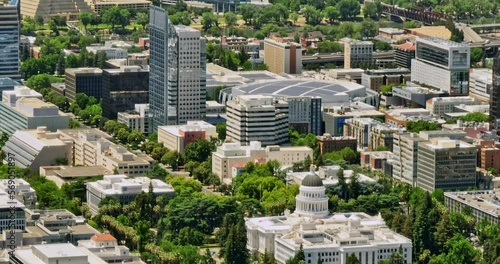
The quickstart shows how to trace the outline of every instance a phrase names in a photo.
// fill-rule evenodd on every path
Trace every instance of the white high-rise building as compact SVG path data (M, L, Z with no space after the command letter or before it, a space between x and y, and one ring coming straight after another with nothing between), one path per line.
M468 95L470 59L470 48L468 45L438 38L417 38L416 45L416 58L412 59L411 68L411 80L423 84L429 85L449 94L452 96L463 95Z
M153 131L158 126L184 124L190 120L200 120L204 119L206 112L206 40L200 37L200 32L187 26L174 26L170 21L166 12L163 8L152 6L150 10L150 75L149 92L150 110L153 116Z
M227 139L231 141L239 142L243 145L247 145L252 141L260 141L262 146L275 145L279 145L288 142L288 103L282 100L275 99L271 96L255 95L240 95L235 99L227 103Z

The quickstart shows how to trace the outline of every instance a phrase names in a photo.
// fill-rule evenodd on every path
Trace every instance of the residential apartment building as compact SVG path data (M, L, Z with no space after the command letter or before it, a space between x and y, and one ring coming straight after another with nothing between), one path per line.
M392 109L385 112L385 123L396 126L406 126L406 121L413 121L424 120L431 121L432 119L430 111L422 108L395 108L397 109Z
M374 63L373 58L373 42L369 41L359 41L350 39L344 42L344 68L348 69L351 68L356 68L364 66L364 67L372 65Z
M284 99L288 104L289 110L288 114L289 124L296 130L300 133L303 134L311 133L317 135L322 135L322 99L319 97L287 97Z
M102 97L103 101L102 106L103 116L109 119L117 119L117 112L123 112L134 108L134 105L139 104L147 104L149 101L149 70L138 66L123 66L118 69L107 69L103 70L102 83Z
M166 148L172 151L178 151L179 153L183 153L186 146L191 143L199 139L204 139L209 141L211 137L218 138L215 126L208 123L204 121L188 121L186 125L168 126L158 126L158 142L163 144Z
M249 144L252 141L260 141L263 146L272 145L280 145L288 142L288 117L289 107L286 101L276 99L271 96L257 95L242 95L227 103L227 140L231 140L239 142L243 145Z
M426 109L430 111L433 115L443 116L447 113L452 113L457 112L455 108L456 106L465 105L480 105L481 103L473 98L468 96L462 96L460 97L445 97L433 98L428 100L426 105Z
M0 28L0 77L6 77L19 80L21 76L20 63L20 29L21 25L20 12L20 0L12 0L12 1L0 3L0 19L2 25Z
M344 128L344 136L354 137L357 141L357 149L364 150L374 150L380 147L384 146L392 150L393 133L404 132L404 128L385 124L371 118L353 118L345 121Z
M165 10L161 7L151 6L150 11L150 69L149 96L150 110L153 116L153 131L158 126L184 124L188 121L204 119L206 112L206 40L200 37L200 32L187 26L175 26L171 23Z
M434 138L427 142L421 142L418 147L417 182L416 186L432 193L435 189L450 190L464 190L469 188L473 188L477 186L476 177L477 150L475 146L459 140L452 140L448 138Z
M363 263L374 263L387 259L394 253L400 250L405 263L411 263L412 255L412 244L411 240L389 229L385 224L384 220L379 216L370 216L364 213L340 213L333 215L329 215L328 208L328 198L325 194L325 188L319 176L312 174L303 178L296 200L296 209L293 214L287 213L283 216L274 216L250 218L246 221L247 237L247 247L251 254L273 254L278 263L284 263L295 255L301 248L304 252L305 263L345 263L349 255L353 254Z
M477 101L481 103L489 104L490 100L490 96L492 91L492 85L493 85L492 81L493 73L491 69L483 68L471 68L470 75L469 96L473 97Z
M79 249L86 253L90 255L92 254L98 257L103 260L107 263L124 263L143 264L147 264L141 260L139 253L131 253L129 248L123 245L119 245L117 239L109 233L105 233L103 234L97 234L91 237L90 240L80 240L78 243Z
M18 130L11 136L2 149L4 153L10 153L15 156L15 166L22 168L26 168L32 171L37 171L40 166L57 165L60 160L72 161L73 154L71 141L60 139L58 132L50 132L44 127L38 127L37 129L27 130ZM8 158L6 155L5 159L6 163Z
M406 43L399 45L395 46L394 49L394 53L396 62L396 66L409 69L411 68L411 62L415 57L415 53L416 47L415 43L410 42L406 42Z
M222 36L221 41L221 45L223 49L228 49L238 53L239 52L244 52L252 59L258 59L260 55L259 56L260 46L260 40L256 39L252 41L247 39L243 37L231 36Z
M151 184L153 188L153 192L155 196L167 195L171 196L176 194L172 186L160 180L143 177L130 178L125 175L105 175L102 180L86 183L87 187L87 201L90 211L94 214L98 213L100 201L109 196L115 196L122 205L126 205L134 201L135 197L142 192L148 193Z
M416 57L412 60L411 73L411 79L416 82L428 85L448 93L451 96L460 96L468 95L469 89L470 47L466 44L455 42L438 38L417 38L416 43Z
M497 198L500 197L500 189L494 189L492 190L471 191L457 192L444 192L444 198L445 204L450 211L460 212L464 212L466 208L470 211L472 216L475 218L476 222L486 221L495 224L500 223L500 203Z
M68 129L66 130L58 130L61 140L73 142L73 158L69 164L85 166L102 166L106 169L131 176L138 176L145 175L151 169L152 165L153 159L144 154L134 154L130 152L123 146L117 145L110 141L111 137L103 132L96 129Z
M152 127L152 117L149 108L149 104L135 104L135 108L133 111L119 112L117 114L117 120L118 122L126 125L129 129L133 130L137 130L144 134L148 134L153 132Z
M278 38L272 39L267 37L264 41L264 62L268 67L270 72L278 74L286 73L287 74L300 74L302 71L302 49L301 44L293 42L287 42L282 39Z
M319 147L320 153L323 154L336 151L339 151L347 147L352 149L355 150L357 149L357 141L355 137L344 136L338 137L334 137L327 133L326 133L321 136L317 136L317 143Z
M243 167L249 162L277 160L281 166L293 165L294 163L304 161L308 155L311 159L313 156L313 152L311 148L305 147L291 147L269 146L265 148L262 147L261 142L253 141L249 145L243 146L239 143L224 143L218 147L216 151L212 152L212 172L216 175L220 177L222 182L230 183L237 174L234 172L234 168Z
M96 54L99 52L104 52L106 55L106 59L124 59L128 57L128 51L124 49L121 48L111 47L102 46L99 44L95 45L91 45L86 47L87 52Z
M393 178L403 181L413 186L416 186L417 180L417 170L419 143L428 142L433 138L446 137L455 140L465 140L466 133L462 131L450 131L443 130L439 131L421 131L419 134L415 133L397 133L393 135L393 171Z
M362 73L361 80L361 84L375 91L380 92L380 86L387 85L391 84L395 85L404 84L408 81L411 81L411 76L409 70L405 68L399 68L395 69L386 69L372 70L368 70Z
M30 209L34 209L37 201L37 197L35 191L28 182L23 179L19 178L12 179L8 179L0 180L0 193L2 189L5 193L9 193L12 189L9 187L13 185L15 186L13 197L17 200L24 204L26 208ZM14 181L10 183L9 185L9 181Z
M12 135L16 130L23 129L33 129L39 126L45 126L51 131L55 131L58 129L68 128L69 124L69 116L60 111L56 105L42 101L40 94L33 92L29 89L17 86L14 91L2 91L2 102L0 102L0 132L4 132Z
M493 66L492 87L490 97L490 102L489 100L490 106L489 117L490 129L500 129L500 53L494 59Z
M102 75L103 71L98 68L70 68L65 70L65 93L67 98L71 101L75 100L76 94L80 93L84 93L88 96L93 96L98 100L103 97L102 92Z

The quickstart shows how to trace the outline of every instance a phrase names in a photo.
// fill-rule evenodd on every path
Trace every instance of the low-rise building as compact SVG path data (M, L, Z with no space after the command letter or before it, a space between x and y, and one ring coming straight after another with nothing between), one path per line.
M472 215L476 220L476 222L487 221L493 224L496 224L500 222L500 203L498 200L500 196L500 189L495 189L491 190L472 191L456 192L444 192L445 205L451 210L449 211L464 212L466 208L470 210Z
M366 166L371 168L372 169L383 169L384 165L384 163L388 160L394 159L393 158L393 153L390 151L365 151L360 154L361 166Z
M393 87L392 92L392 97L400 98L401 102L396 105L401 105L406 107L415 108L425 108L428 100L435 97L445 97L449 95L445 92L433 89L425 88L421 86L411 82L407 82L405 86L401 86Z
M65 209L47 210L34 209L30 210L25 210L26 222L26 232L22 234L23 245L51 244L64 243L70 243L76 246L79 240L88 240L94 235L100 232L88 224L86 219L82 216L77 216Z
M103 234L97 234L92 236L90 240L80 240L78 243L79 249L86 253L95 255L96 256L108 263L116 263L139 264L146 264L140 258L140 253L131 253L129 248L123 245L119 245L117 239L109 233L105 233Z
M481 169L486 170L493 168L497 171L500 171L500 147L495 141L491 140L479 140L477 145L479 154L479 163L478 165Z
M417 181L417 186L427 191L431 192L436 189L449 190L464 190L469 188L473 188L477 187L476 176L477 150L475 146L459 140L452 140L448 138L434 138L427 142L422 142L418 144Z
M92 258L74 245L62 243L58 244L35 245L28 248L17 249L11 256L11 263L22 264L32 264L36 263L41 264L65 263L78 264L86 264L90 263L95 264L106 264L107 262L103 261L96 257Z
M5 230L19 230L24 231L26 227L26 217L24 211L26 207L23 203L16 199L12 199L11 195L4 191L0 189L0 230L4 231Z
M283 216L276 216L251 218L246 221L247 237L247 247L251 254L273 254L278 263L284 263L302 249L304 253L305 263L345 263L349 255L353 254L363 263L375 263L389 258L392 254L400 250L405 263L410 263L412 258L412 244L411 240L389 229L381 216L370 216L364 213L341 213L329 216L328 207L328 198L325 194L325 187L319 176L311 174L307 176L302 180L296 200L296 211L292 214L287 210Z
M244 168L244 164L258 160L259 162L266 161L275 160L279 162L281 166L289 166L295 163L305 160L308 155L311 159L313 156L313 150L308 147L298 147L268 146L264 149L259 141L253 141L247 146L243 146L239 143L224 143L220 146L212 154L212 172L221 178L221 182L231 182L232 178L236 176L233 172L233 168L242 165ZM241 168L238 169L237 173L241 172Z
M344 125L346 121L355 117L364 118L378 118L383 119L385 116L385 114L374 109L374 107L366 108L357 108L350 106L339 106L341 107L328 108L324 108L323 117L325 124L325 132L333 136L349 136L344 133Z
M151 2L150 2L146 0L115 0L111 1L107 0L89 0L85 1L87 2L89 6L94 12L102 15L102 12L107 9L117 6L122 8L131 10L130 9L138 11L146 11L149 9Z
M8 157L15 157L15 164L17 167L30 169L32 171L37 171L41 166L56 165L62 161L69 162L73 160L72 142L67 140L60 139L58 132L48 132L45 127L38 127L37 129L29 130L18 130L11 136L2 149L4 153L6 153L5 161L8 161Z
M333 186L339 184L338 175L338 171L342 168L336 164L331 166L322 166L316 171L315 167L311 167L310 171L302 172L287 172L286 176L286 180L288 184L300 184L307 176L312 175L316 175L320 177L324 186ZM376 180L365 175L361 173L356 173L352 170L343 170L343 175L346 183L350 183L351 180L354 175L356 176L358 181L363 183L370 184L375 184Z
M385 123L396 126L406 126L406 121L416 121L420 120L431 121L435 121L435 118L432 117L430 111L422 108L399 108L395 109L392 109L385 112Z
M163 144L166 148L172 151L178 151L179 153L183 153L186 146L191 143L199 139L211 140L209 138L217 138L218 136L216 131L216 127L204 121L187 121L187 124L183 125L163 126L158 126L158 142Z
M348 148L355 150L357 149L357 142L356 138L347 136L336 137L332 137L330 134L326 133L321 136L317 136L317 142L321 154L327 153L335 151L339 151L347 147Z
M57 106L53 104L44 102L41 95L26 87L20 86L16 86L14 90L6 91L2 91L2 101L0 104L0 132L4 132L12 135L16 130L23 129L33 129L39 126L46 126L51 132L61 128L68 128L69 124L69 116L61 112Z
M405 68L399 68L395 69L388 69L368 70L363 73L361 79L361 84L372 90L379 92L381 86L386 85L393 84L395 85L404 84L408 81L411 81L411 76L409 70Z
M41 166L39 170L40 175L45 177L49 180L53 181L60 189L63 184L78 180L82 180L97 179L102 178L103 175L109 175L113 173L113 171L109 170L102 166L71 166L60 165L56 166Z
M87 183L87 202L92 213L97 215L100 202L105 198L109 196L113 196L117 198L122 205L126 205L135 200L135 197L142 192L149 192L150 185L152 186L152 190L155 196L167 195L171 196L176 194L172 186L160 180L144 177L130 178L125 175L105 175L102 180Z
M102 46L98 46L92 45L86 47L87 52L96 54L99 52L104 52L106 55L106 59L114 59L127 58L128 54L127 50L120 48Z
M24 204L28 209L32 209L36 207L37 197L35 191L28 182L21 178L16 178L14 179L10 179L0 180L0 190L3 190L6 194L10 191L14 190L15 193L13 195L14 198ZM10 188L14 185L14 189ZM13 181L10 183L9 185L9 181Z
M326 76L339 80L344 80L352 82L361 83L362 78L362 74L366 71L365 70L358 68L343 68L339 69L323 69L320 71L326 75Z
M430 111L433 115L443 116L447 113L451 113L456 112L455 106L464 105L480 105L481 103L468 96L462 96L460 97L445 97L433 98L428 100L426 105L426 109Z
M102 69L98 68L66 68L65 71L65 95L69 101L74 101L76 98L76 94L80 93L84 93L88 96L92 96L99 100L102 98L102 85L103 87L102 81L103 73Z
M123 146L117 145L110 141L111 136L97 129L69 129L58 131L61 140L72 142L73 150L73 156L69 164L85 166L102 166L109 170L123 174L134 176L138 176L145 175L151 169L153 160L152 158L144 154L135 154L130 152Z
M149 110L149 104L136 104L134 111L118 112L117 117L117 121L125 125L132 130L137 130L142 133L147 134L152 133L152 116Z

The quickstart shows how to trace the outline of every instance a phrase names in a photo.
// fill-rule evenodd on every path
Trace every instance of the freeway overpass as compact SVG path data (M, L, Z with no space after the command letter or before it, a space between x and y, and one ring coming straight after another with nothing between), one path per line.
M312 64L324 64L328 63L343 64L344 62L344 54L342 53L340 54L321 54L317 56L303 56L302 59L302 63L303 65ZM389 59L394 58L394 52L392 51L387 51L383 52L374 52L373 55L373 59Z

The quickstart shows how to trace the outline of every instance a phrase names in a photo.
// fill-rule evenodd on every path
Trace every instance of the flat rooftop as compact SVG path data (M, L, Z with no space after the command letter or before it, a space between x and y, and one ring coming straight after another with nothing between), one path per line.
M90 177L96 176L99 175L107 175L113 173L105 168L106 167L100 166L80 166L76 167L70 166L57 166L58 169L54 170L53 169L53 173L59 177L64 178ZM44 168L48 168L51 166L47 166Z
M475 191L453 192L445 192L445 197L451 198L476 209L487 213L497 218L500 218L500 189L495 189L493 190Z

